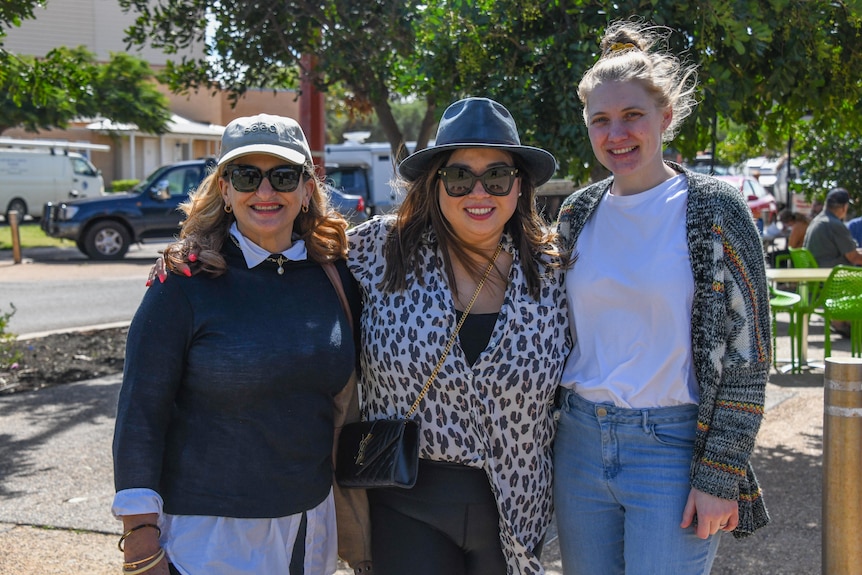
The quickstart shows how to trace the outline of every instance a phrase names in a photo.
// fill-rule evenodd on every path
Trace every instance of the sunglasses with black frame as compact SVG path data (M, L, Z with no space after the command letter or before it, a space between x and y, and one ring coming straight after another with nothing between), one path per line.
M452 197L462 197L468 195L474 188L476 181L481 181L486 192L494 196L505 196L509 194L515 180L518 176L519 170L512 166L496 166L490 168L480 175L476 175L464 167L451 166L440 168L437 172L448 195Z
M261 184L264 178L268 179L273 189L278 192L291 192L296 191L302 176L307 171L303 165L288 164L274 167L265 172L255 166L249 165L229 165L224 170L222 176L230 181L233 186L238 192L249 193L256 191Z

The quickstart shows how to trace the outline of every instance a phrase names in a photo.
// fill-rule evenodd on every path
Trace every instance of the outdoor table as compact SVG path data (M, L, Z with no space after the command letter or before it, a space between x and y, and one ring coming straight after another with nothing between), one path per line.
M774 284L787 283L821 283L827 280L833 268L766 268L767 279ZM809 313L800 313L797 322L797 326L799 330L799 361L800 367L808 366L807 349L809 326Z

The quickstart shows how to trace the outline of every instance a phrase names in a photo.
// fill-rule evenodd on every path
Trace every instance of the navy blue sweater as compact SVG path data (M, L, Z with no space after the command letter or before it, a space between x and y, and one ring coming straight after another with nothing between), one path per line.
M330 491L333 432L332 396L343 388L354 366L355 350L347 319L336 293L320 266L312 262L288 262L281 276L270 261L248 270L239 249L227 242L224 251L229 270L217 279L202 274L189 278L174 275L148 289L130 327L113 447L116 489L151 488L162 496L167 514L259 518L282 517L315 507ZM342 262L339 271L350 280Z

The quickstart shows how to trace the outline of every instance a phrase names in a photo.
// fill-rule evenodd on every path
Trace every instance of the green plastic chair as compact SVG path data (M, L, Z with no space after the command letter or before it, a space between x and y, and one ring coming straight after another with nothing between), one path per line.
M780 268L784 267L785 262L791 262L792 266L792 261L789 253L783 253L776 256L774 260L774 264L773 264L775 268Z
M803 247L804 248L789 248L789 251L791 262L794 268L815 268L819 267L816 260L813 255L808 249Z
M773 367L778 372L778 359L776 354L777 346L777 321L776 316L779 311L785 311L789 313L790 320L788 327L788 334L790 338L790 368L792 373L796 373L800 370L800 366L796 363L798 341L799 334L796 328L796 308L802 299L799 294L776 289L770 285L770 307L772 318L772 331Z
M797 292L801 297L801 301L796 306L797 319L801 322L804 315L810 318L810 314L815 314L822 315L821 292L822 284L819 282L799 282ZM815 268L819 267L812 253L808 249L804 248L789 248L789 251L791 263L794 268ZM800 336L797 341L798 349L798 357L802 357L801 345L807 345L807 342L802 341Z
M834 268L821 290L818 304L822 306L823 310L822 314L826 323L824 353L824 357L831 357L831 321L849 321L851 326L851 357L862 357L862 267L839 265Z

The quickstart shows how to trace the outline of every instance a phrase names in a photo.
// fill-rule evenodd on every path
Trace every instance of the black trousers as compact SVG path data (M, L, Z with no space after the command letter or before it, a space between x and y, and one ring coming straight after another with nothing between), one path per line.
M417 484L413 489L374 489L368 491L372 526L372 554L375 575L505 575L506 567L499 536L499 514L485 471L454 464L438 463L421 460Z

